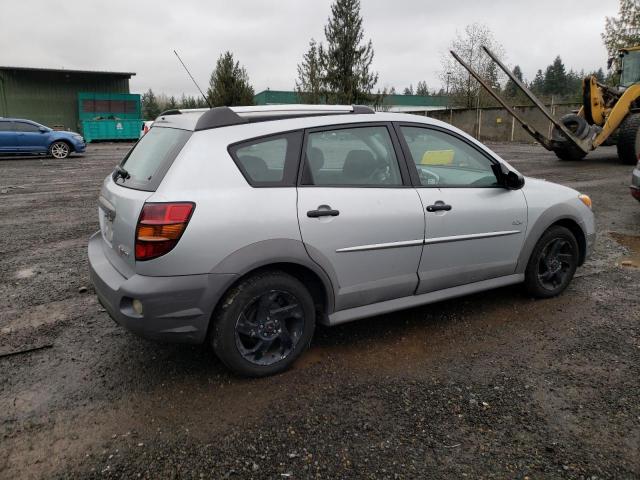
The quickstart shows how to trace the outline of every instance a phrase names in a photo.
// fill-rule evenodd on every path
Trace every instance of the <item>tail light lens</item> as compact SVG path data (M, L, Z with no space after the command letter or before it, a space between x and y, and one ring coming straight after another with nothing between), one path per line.
M135 255L137 261L150 260L161 256L173 249L184 232L195 207L195 203L187 202L178 203L145 203L139 218L136 230Z

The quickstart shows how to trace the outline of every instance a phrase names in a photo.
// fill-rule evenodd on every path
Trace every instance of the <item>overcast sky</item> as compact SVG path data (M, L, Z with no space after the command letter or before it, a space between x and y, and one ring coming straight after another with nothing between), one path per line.
M330 13L331 0L256 0L180 1L112 0L108 1L68 0L53 2L45 0L4 0L0 22L0 65L137 72L131 83L131 91L141 93L149 88L172 95L195 94L196 90L173 54L175 48L204 89L220 52L231 50L246 68L256 92L269 88L273 90L292 90L297 67L311 37L324 41L323 27ZM374 67L379 73L379 87L394 86L400 91L406 86L425 79L431 88L440 88L441 58L457 31L474 22L485 23L505 49L507 64L520 64L526 79L531 80L538 69L544 69L558 53L569 69L590 71L606 65L606 54L600 35L604 28L604 17L617 15L617 0L455 0L361 0L366 39L372 38L375 52Z

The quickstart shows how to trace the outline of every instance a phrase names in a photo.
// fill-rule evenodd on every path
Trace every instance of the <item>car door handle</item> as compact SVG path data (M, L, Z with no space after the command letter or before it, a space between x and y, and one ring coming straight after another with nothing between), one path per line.
M332 216L334 217L339 215L339 210L329 209L319 209L315 210L311 210L307 212L307 216L311 218L315 218L327 216Z
M432 205L428 205L425 209L429 212L444 211L448 211L452 210L452 206L444 203L444 202L439 201Z

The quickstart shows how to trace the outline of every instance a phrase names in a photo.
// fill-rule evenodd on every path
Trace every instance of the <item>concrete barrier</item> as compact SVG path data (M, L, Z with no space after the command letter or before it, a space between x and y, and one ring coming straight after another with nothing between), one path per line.
M428 112L428 116L449 123L482 141L498 141L531 142L535 141L507 111L500 107L488 107L479 109L452 109L433 111ZM514 108L526 121L543 134L550 136L552 125L536 107L530 106L519 106ZM577 104L558 104L545 106L558 119L564 115L578 110L581 106Z

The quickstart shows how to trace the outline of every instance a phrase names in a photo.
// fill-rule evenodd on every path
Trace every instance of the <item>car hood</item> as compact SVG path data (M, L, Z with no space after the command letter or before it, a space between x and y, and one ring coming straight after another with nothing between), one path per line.
M81 136L81 134L71 131L58 131L52 130L51 133L55 135L58 135L62 137L67 136Z

